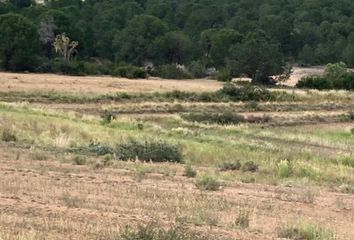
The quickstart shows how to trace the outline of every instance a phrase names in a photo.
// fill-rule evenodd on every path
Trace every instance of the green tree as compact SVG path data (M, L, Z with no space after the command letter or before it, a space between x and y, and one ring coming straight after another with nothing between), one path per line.
M27 19L20 15L16 14L8 13L10 14L1 15L0 18L0 62L2 67L6 70L31 70L35 58L38 51L39 43L36 26Z
M11 2L15 7L21 9L19 8L29 7L32 3L34 1L30 0L10 0L10 4Z
M279 44L273 40L261 30L256 31L248 34L244 40L233 48L233 59L240 74L245 74L252 79L253 83L261 83L265 84L270 83L270 76L275 75L282 73L284 65L284 61L283 56L279 49Z
M242 39L242 35L236 31L232 29L223 28L221 29L210 29L206 30L201 33L200 43L202 47L203 55L211 60L211 64L217 66L217 67L221 66L225 66L225 59L230 57L230 50L233 45L240 43Z
M164 36L157 40L156 47L155 51L157 52L163 63L169 63L167 64L176 63L183 64L187 62L191 56L192 48L192 42L188 36L182 32L178 31L173 32L167 32Z
M154 45L157 38L163 36L167 32L168 28L166 23L159 19L153 16L147 15L137 15L129 22L126 28L116 34L113 44L114 48L116 51L116 61L122 61L132 63L139 65L143 64L146 60L153 60L154 56L156 56L156 52L154 52Z

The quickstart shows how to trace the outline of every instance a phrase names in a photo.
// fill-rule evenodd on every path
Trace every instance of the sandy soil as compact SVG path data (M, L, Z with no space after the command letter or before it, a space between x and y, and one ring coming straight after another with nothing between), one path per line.
M293 68L293 72L289 80L284 83L285 85L290 86L295 86L299 80L303 77L313 75L320 75L324 73L325 66L319 66L317 67L306 68L300 67L295 67Z
M0 149L0 174L3 178L0 182L0 230L7 233L34 232L37 239L113 239L127 224L148 223L157 217L166 225L173 225L179 215L188 219L196 214L203 213L203 217L218 217L217 223L212 226L194 223L188 220L183 221L184 226L191 230L220 237L255 240L276 239L278 228L300 219L307 219L333 230L339 239L346 240L354 239L354 232L352 225L354 218L354 196L336 192L332 189L277 186L254 184L233 183L224 187L218 192L203 193L196 189L193 181L182 176L182 166L168 165L176 171L176 176L167 176L156 173L149 174L141 180L137 180L132 172L123 168L110 168L95 170L88 166L78 166L53 160L43 161L33 160L19 149L2 145ZM251 211L250 226L247 230L238 229L232 226L240 208L246 208ZM308 202L308 194L314 194L314 202ZM167 166L151 164L151 167L158 169Z
M0 91L6 92L9 91L51 91L80 92L91 93L89 92L102 93L125 92L144 92L169 91L176 90L197 92L214 91L219 89L222 87L222 83L216 81L203 79L193 80L165 80L157 78L141 79L134 80L122 78L118 78L106 76L85 77L75 76L66 76L51 74L35 74L13 73L8 73L0 72ZM290 79L284 84L290 86L294 86L303 76L323 73L324 67L302 68L296 67Z
M209 91L214 91L222 87L222 83L216 81L206 80L164 80L156 78L144 79L133 79L117 78L106 76L89 77L71 76L66 76L51 74L34 74L12 73L0 73L0 91L6 92L9 91L52 91L79 92L83 92L87 93L91 92L100 93L127 92L145 92L143 93L161 91L159 92L177 90L198 92Z

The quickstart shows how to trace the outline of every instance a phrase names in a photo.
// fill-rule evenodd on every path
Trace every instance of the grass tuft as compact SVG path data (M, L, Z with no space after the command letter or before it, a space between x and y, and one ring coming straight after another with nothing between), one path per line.
M202 175L197 177L196 184L197 188L201 190L214 191L215 191L219 190L220 186L220 184L218 180L213 176L209 174L204 174Z
M309 223L304 222L300 222L301 223L286 226L280 229L278 233L278 237L282 238L298 240L334 240L335 238L334 234L332 232L321 227L320 226Z

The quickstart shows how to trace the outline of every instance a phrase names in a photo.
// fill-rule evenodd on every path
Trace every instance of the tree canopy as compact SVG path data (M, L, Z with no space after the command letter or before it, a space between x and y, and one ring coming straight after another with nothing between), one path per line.
M90 61L94 58L117 64L143 66L147 61L157 65L174 64L181 64L189 68L208 69L206 68L226 69L234 75L241 74L256 78L262 81L272 75L280 72L285 62L313 65L342 61L350 67L354 67L354 0L296 0L219 0L215 1L205 0L45 0L43 5L30 0L0 0L0 14L3 22L8 20L10 11L28 25L28 31L23 28L18 32L19 25L13 23L1 29L0 35L1 39L12 33L31 35L27 44L16 45L16 51L24 53L33 52L26 57L40 57L42 63L55 57L51 52L54 36L64 33L74 41L79 42L78 51L75 58L81 61ZM11 69L16 65L10 64L14 59L5 58L5 50L2 50L2 68ZM41 51L25 50L24 47L39 41L42 43ZM17 62L26 58L17 58ZM18 70L27 64L21 64Z

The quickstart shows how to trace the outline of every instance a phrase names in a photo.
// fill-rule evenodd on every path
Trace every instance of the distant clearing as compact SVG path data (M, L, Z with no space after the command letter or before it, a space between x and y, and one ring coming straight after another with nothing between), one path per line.
M26 74L16 73L0 73L0 92L17 91L53 91L76 92L83 92L88 93L92 92L99 93L128 92L133 93L133 92L140 93L163 92L175 90L194 92L202 92L215 91L222 87L222 83L212 80L201 79L193 80L168 80L156 78L142 79L133 80L129 79L105 76L97 76L93 77L89 76L67 76L51 74L34 74L30 73ZM324 67L314 67L312 68L294 68L294 71L290 79L284 85L293 86L304 76L323 73Z

